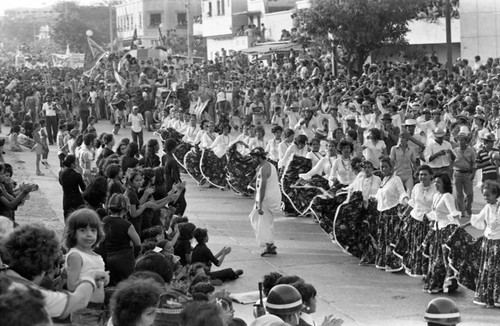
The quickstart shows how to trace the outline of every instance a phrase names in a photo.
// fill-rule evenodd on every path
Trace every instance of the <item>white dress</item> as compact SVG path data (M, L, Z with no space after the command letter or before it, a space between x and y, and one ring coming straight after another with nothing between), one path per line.
M264 246L266 244L274 243L274 214L280 210L281 200L281 193L278 180L278 175L275 166L267 162L270 166L271 172L266 184L266 188L264 198L261 204L263 215L260 215L255 205L249 216L251 223L256 235L256 238L260 246ZM260 165L257 169L256 182L256 193L255 198L260 198L260 194L262 182L262 168Z

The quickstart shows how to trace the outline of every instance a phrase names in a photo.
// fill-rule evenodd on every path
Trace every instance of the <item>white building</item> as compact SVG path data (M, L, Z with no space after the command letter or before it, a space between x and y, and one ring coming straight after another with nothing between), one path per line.
M460 18L461 40L461 57L468 59L470 63L474 62L474 56L480 55L484 63L488 57L496 58L500 57L500 1L496 0L460 0Z
M213 59L216 53L221 51L221 49L238 51L247 49L253 46L258 42L274 41L278 41L281 35L281 31L284 29L290 30L293 25L291 15L295 10L295 0L202 0L202 17L201 22L195 23L193 27L195 35L199 35L205 37L207 42L207 53L208 59ZM251 33L241 33L251 25L261 27L263 23L266 31L264 36L258 36Z
M129 46L133 36L134 30L137 29L137 35L143 47L149 47L159 45L159 34L158 27L166 37L168 31L175 31L175 35L182 37L186 37L188 23L192 18L201 14L201 0L125 0L124 2L116 6L116 19L118 43L122 46ZM187 3L191 3L189 12L190 18L188 20L188 12Z

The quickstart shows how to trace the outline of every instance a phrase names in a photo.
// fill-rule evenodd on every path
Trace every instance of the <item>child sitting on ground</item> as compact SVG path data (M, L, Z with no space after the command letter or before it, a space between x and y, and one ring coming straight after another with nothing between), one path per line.
M11 128L11 131L9 136L9 140L10 148L12 152L21 152L22 150L19 144L18 137L21 130L21 127L18 125L16 125Z

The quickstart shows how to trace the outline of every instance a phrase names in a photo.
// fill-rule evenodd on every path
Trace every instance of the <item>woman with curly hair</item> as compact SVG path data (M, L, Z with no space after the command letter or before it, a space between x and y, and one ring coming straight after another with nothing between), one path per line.
M185 265L191 264L191 254L192 252L191 241L193 238L196 227L193 223L187 222L185 223L181 223L178 225L179 233L179 237L174 247L174 254L180 257L180 262L182 266L187 266Z
M338 158L334 160L330 173L329 178L330 186L334 188L339 189L348 186L353 182L356 177L351 162L353 150L353 144L343 139L337 146L338 153L340 154Z
M147 144L145 152L144 158L140 160L139 165L148 168L154 168L161 165L160 157L157 154L160 149L160 146L157 139L150 139Z
M131 279L120 283L111 298L111 319L106 326L149 326L154 324L157 307L160 300L160 296L164 292L163 285L158 283L151 279Z
M22 284L26 286L40 290L44 298L45 309L50 317L57 317L64 318L73 312L84 308L87 306L93 292L97 287L96 282L101 281L107 283L109 279L108 274L98 271L91 271L87 277L82 278L73 292L55 292L38 287L45 274L51 272L54 267L54 263L60 254L60 244L55 232L39 224L27 224L17 228L4 239L0 248L2 256L9 268L5 273L5 277L17 284Z
M138 166L139 161L137 157L139 153L139 149L138 144L134 142L130 142L126 147L126 149L124 153L121 157L121 164L123 172L123 173L127 173L128 168L134 168Z
M146 189L141 197L139 197L139 189L143 186L144 180L143 173L139 169L135 168L128 172L127 179L127 188L125 194L128 198L130 203L128 215L128 219L132 224L136 230L138 234L141 234L142 226L142 215L145 209L149 208L153 208L156 204L150 201L147 201L149 197L154 191L152 187Z
M105 216L106 212L104 208L104 204L106 203L107 193L107 187L108 183L106 177L99 176L91 181L83 193L83 198L85 201L88 208L92 209L98 213L101 218Z
M43 294L38 290L31 287L16 287L13 282L6 278L0 278L0 314L2 317L2 326L43 326L52 325L52 321L44 308L45 304Z
M458 219L462 213L456 209L456 205L455 198L452 193L453 189L452 183L448 174L442 173L434 176L434 180L437 191L433 197L431 209L427 216L430 221L430 226L431 230L424 241L424 253L429 259L428 265L429 267L426 275L423 290L430 293L451 292L457 289L457 281L446 257L443 247L460 224Z
M115 163L111 163L113 164L108 165L105 172L105 175L108 179L107 198L111 198L112 195L116 193L119 194L123 194L126 189L122 182L123 176L123 171L120 165Z
M107 134L105 133L102 137L102 145L103 147L100 153L97 158L96 162L97 166L100 166L100 162L108 157L113 154L114 154L113 147L115 143L114 138L112 134ZM106 171L101 171L104 172Z

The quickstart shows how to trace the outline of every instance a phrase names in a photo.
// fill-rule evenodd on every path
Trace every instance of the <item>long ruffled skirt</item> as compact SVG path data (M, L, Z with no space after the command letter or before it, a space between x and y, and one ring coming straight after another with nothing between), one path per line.
M474 303L487 306L485 307L500 307L500 240L492 240L484 238L482 242L480 253L480 267L477 279L476 288L474 299Z
M224 189L226 186L226 170L227 160L226 156L219 157L210 149L203 149L200 164L200 171L204 178L212 185L221 189Z
M191 176L196 182L201 183L204 178L200 170L200 164L202 151L196 146L184 156L184 165L189 176Z
M448 288L448 284L444 285L446 279L452 280L455 275L454 271L450 267L448 261L449 250L445 246L451 236L458 226L452 224L442 229L430 230L424 241L424 256L429 258L428 270L424 279L425 284L424 285L423 290L430 293L449 292L455 288Z
M251 186L253 185L256 175L257 164L252 159L250 155L242 155L236 148L236 146L231 146L226 153L227 158L226 179L229 188L239 195L250 196L254 193Z
M175 159L179 164L181 168L181 173L187 173L186 171L186 167L184 163L184 158L189 151L193 148L193 145L183 141L180 141L177 146L173 153L173 155Z
M314 195L309 198L304 191L304 189L299 189L292 187L299 179L299 174L308 172L312 167L312 163L310 159L298 156L294 156L292 160L288 165L282 175L280 180L282 193L285 198L285 208L284 206L285 213L295 213L302 215L308 209L310 202L314 196ZM286 200L288 200L289 206L286 205ZM314 191L316 196L316 191Z
M330 198L323 195L319 195L313 198L312 203L310 210L313 214L319 223L320 227L329 235L333 237L333 223L335 218L335 214L338 208L347 198L347 194L342 194L335 197L332 193Z
M425 215L422 221L417 220L410 216L408 216L403 219L403 225L401 229L399 238L394 249L394 254L401 258L406 274L413 277L418 277L426 274L428 269L428 260L423 255L423 249L422 245L426 236L429 231L429 222Z
M399 234L399 230L401 222L399 215L399 208L397 206L380 213L377 225L377 245L375 261L376 268L384 269L388 272L397 272L403 269L402 263L401 259L394 254L392 244L394 244Z
M462 228L456 228L455 230L446 243L446 249L449 251L448 260L450 268L454 271L454 275L452 277L456 278L458 284L473 291L476 291L476 283L479 272L480 266L481 247L484 239L481 237L477 239L473 238L467 231Z

